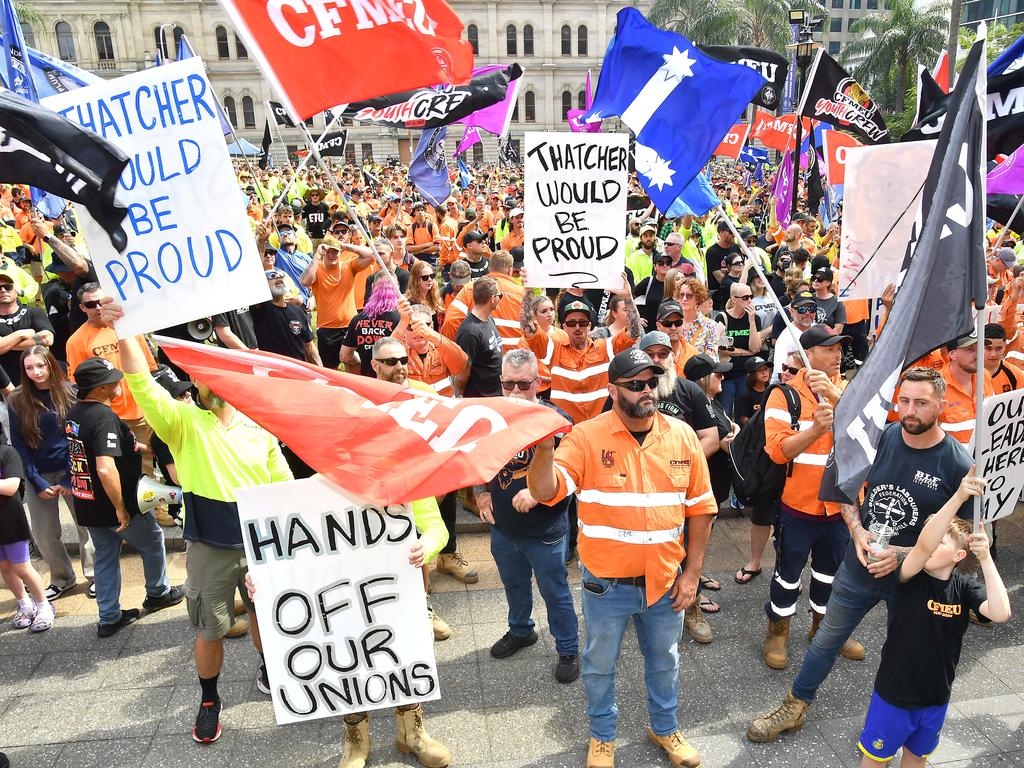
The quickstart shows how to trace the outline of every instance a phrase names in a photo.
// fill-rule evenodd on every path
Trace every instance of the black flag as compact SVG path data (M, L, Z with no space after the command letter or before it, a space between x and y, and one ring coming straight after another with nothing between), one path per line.
M889 132L877 104L873 102L865 89L830 56L822 49L818 49L815 59L807 76L797 113L827 123L856 134L872 144L890 141Z
M265 127L261 147L261 154L258 163L259 169L265 169L269 166L270 150L272 142L269 120L266 120Z
M321 157L344 157L347 140L347 130L342 130L329 133L321 137L317 142L317 148Z
M273 101L269 101L270 109L278 126L295 127L295 124L290 116L284 106L277 102Z
M847 500L856 499L872 463L901 371L931 351L973 331L972 305L983 308L987 294L984 243L985 222L983 192L985 161L983 154L985 122L984 111L985 80L984 39L972 46L949 103L951 119L944 122L923 190L921 207L914 225L894 303L885 327L862 367L840 398L835 411L835 449L827 464L821 490L823 499L837 501L836 490Z
M24 183L82 205L108 234L114 247L122 252L127 243L127 236L121 225L128 210L114 200L119 179L129 160L121 150L96 134L86 130L38 104L30 102L9 91L0 89L0 183Z
M714 58L722 61L739 64L749 67L760 73L767 81L751 102L772 111L778 109L785 86L789 63L785 56L768 49L740 46L720 46L700 45L699 49Z
M811 146L809 157L810 171L807 184L807 192L808 208L811 214L817 216L821 202L825 195L821 167L821 161L818 155L817 147Z
M516 146L511 139L507 139L504 144L500 149L500 158L505 164L514 166L522 163L518 150Z

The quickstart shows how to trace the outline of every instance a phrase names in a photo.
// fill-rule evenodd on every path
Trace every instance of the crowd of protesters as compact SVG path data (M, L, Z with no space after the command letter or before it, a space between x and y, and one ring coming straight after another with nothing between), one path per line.
M1018 329L1024 286L1017 238L993 232L989 248L992 322L985 326L984 370L978 371L975 338L956 339L906 372L860 507L819 502L818 489L832 442L833 409L883 327L896 290L888 288L878 302L841 300L836 291L841 224L801 210L787 227L775 220L768 187L750 186L732 165L712 168L721 206L705 216L660 217L632 177L622 282L605 290L532 288L524 262L523 172L517 167L478 167L474 182L433 206L416 192L400 165L318 170L236 168L272 299L160 333L235 349L261 349L325 367L452 396L521 398L545 404L576 425L557 445L550 439L519 453L489 483L413 504L419 541L411 554L429 591L430 566L467 585L480 579L457 545L456 512L460 504L491 525L490 546L508 603L508 628L489 651L502 660L537 642L531 580L536 580L556 649L554 679L568 685L581 676L589 704L588 767L613 767L616 735L615 674L623 633L632 617L644 659L651 739L675 766L699 766L702 758L681 733L677 712L680 637L711 644L720 582L701 573L718 510L731 507L750 517L750 553L732 580L755 589L766 545L774 538L777 564L765 591L764 664L775 671L788 668L790 623L800 600L802 575L810 562L811 645L783 703L749 725L748 739L765 742L800 726L838 656L862 661L865 648L851 636L868 609L885 600L891 627L860 745L867 764L891 759L902 746L904 765L921 765L937 744L966 622L1006 621L1010 605L989 551L995 532L970 533L970 502L984 488L964 447L972 437L976 385L988 394L1024 388L1024 339ZM43 633L55 625L54 602L78 585L76 572L61 539L60 510L65 505L77 522L82 585L97 601L98 635L107 638L140 617L140 609L120 607L120 544L127 540L143 556L148 612L186 601L193 626L200 702L192 737L207 744L221 736L219 681L225 637L248 633L261 652L234 500L237 488L310 475L313 470L214 391L188 377L145 337L118 340L111 326L121 311L103 292L70 210L54 220L35 210L22 187L0 185L0 379L5 446L0 447L0 572L18 602L13 626ZM745 428L763 430L764 453L789 469L779 497L746 505L733 492L732 442ZM428 766L448 766L451 752L426 732L421 706L397 709L397 746ZM140 510L136 488L145 475L183 487L184 508ZM346 715L342 768L363 767L371 753L367 717ZM179 525L187 542L186 585L169 584L161 528ZM586 642L582 643L567 569L578 559ZM909 498L917 513L895 523L882 513L894 492ZM981 565L981 582L954 570L969 552ZM436 642L454 631L427 602ZM32 565L30 547L45 563L49 584ZM269 694L266 665L259 665L256 685ZM958 609L929 613L932 602ZM918 638L939 638L922 651Z

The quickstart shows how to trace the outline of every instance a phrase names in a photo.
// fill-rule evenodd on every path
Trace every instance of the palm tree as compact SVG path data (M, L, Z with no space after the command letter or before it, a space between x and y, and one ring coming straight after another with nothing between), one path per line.
M647 16L653 24L679 33L699 44L714 45L749 45L783 52L792 41L788 15L790 8L804 8L810 16L828 16L824 6L816 0L707 0L656 0Z
M935 0L925 8L917 8L914 0L887 0L887 11L871 13L863 17L851 26L851 32L858 33L858 38L845 47L842 57L844 63L856 62L851 73L892 113L902 110L918 65L932 67L940 51L945 47L950 7L948 0Z
M15 13L20 22L24 24L35 25L41 25L44 20L40 13L34 5L16 2L14 5Z

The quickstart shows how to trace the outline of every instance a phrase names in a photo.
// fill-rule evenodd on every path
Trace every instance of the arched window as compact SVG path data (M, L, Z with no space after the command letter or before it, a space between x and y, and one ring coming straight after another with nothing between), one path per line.
M571 56L572 32L569 25L563 25L561 28L560 39L561 37L561 56Z
M308 127L314 127L314 118L311 116L304 121L304 124Z
M247 50L245 46L236 33L235 37L236 57L238 59L248 59L248 55Z
M174 26L172 36L175 55L178 50L180 45L181 39L185 34L183 28L179 26Z
M506 49L508 57L517 55L517 31L515 25L509 24L506 29Z
M76 54L73 34L71 26L67 22L61 21L56 23L55 28L55 32L57 40L59 58L65 61L73 62L77 59Z
M472 146L472 162L476 165L481 165L484 161L484 149L482 143L477 143Z
M528 24L524 26L523 35L523 56L534 56L534 30L532 26Z
M581 110L586 109L586 94L585 90L580 90L577 95L577 108Z
M230 52L227 31L223 26L218 25L215 29L215 33L218 59L224 60L226 59L230 59Z
M170 36L167 32L166 27L162 28L159 26L154 28L154 35L155 47L165 61L169 58L169 52L177 52L181 38L184 34L184 30L179 26L174 26Z
M223 101L224 105L224 109L227 115L228 120L233 128L238 128L235 101L231 96L226 96Z
M513 113L511 119L512 122L519 122L520 117L519 116L519 103L517 99L514 108Z
M34 32L31 26L25 22L21 22L21 26L26 45L32 47L36 47Z
M586 26L582 25L578 29L577 54L579 56L588 56L588 30Z
M478 27L471 23L467 28L467 39L471 46L474 55L479 55L479 34Z
M94 25L94 37L97 54L97 58L102 69L105 62L113 62L114 58L114 52L111 33L109 26L105 21L97 21Z
M525 112L525 122L532 123L536 121L536 97L534 91L527 91L524 96Z
M251 129L256 127L256 123L253 99L247 95L242 97L242 104L243 124L246 129Z
M562 116L562 121L566 120L568 111L573 108L573 94L567 90L562 92L561 96Z

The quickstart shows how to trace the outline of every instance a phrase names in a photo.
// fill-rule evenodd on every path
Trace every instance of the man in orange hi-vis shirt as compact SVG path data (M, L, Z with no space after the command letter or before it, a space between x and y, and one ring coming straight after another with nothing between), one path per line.
M512 277L513 259L509 252L499 251L490 257L488 275L497 281L501 295L497 307L491 317L495 324L501 339L503 353L518 346L522 335L520 319L524 293L524 287ZM465 318L472 303L473 284L471 283L462 288L446 311L441 333L448 338L454 340L461 323Z
M812 560L811 581L807 597L813 614L811 636L815 634L825 613L834 577L844 556L850 536L838 504L822 502L818 497L826 462L834 444L833 411L845 385L839 374L843 342L849 339L823 324L815 324L801 334L800 341L811 367L800 371L788 384L799 395L800 413L798 423L793 423L785 390L772 389L764 408L765 451L776 464L790 464L781 499L778 554L767 605L768 631L763 654L766 664L773 669L783 669L787 666L790 624L801 589L801 574L810 556ZM850 637L838 652L846 658L864 659L864 647Z
M633 347L615 356L606 373L611 386L612 410L574 427L555 451L551 437L537 445L527 476L529 493L540 503L553 505L572 493L577 493L583 614L586 625L586 641L581 666L591 728L587 768L613 768L616 732L615 675L622 639L629 621L633 619L644 661L650 723L648 738L667 753L673 766L700 767L701 757L679 732L678 705L679 642L683 610L693 602L716 507L707 464L699 439L687 424L659 413L656 408L658 377L665 372L645 352ZM688 540L684 548L684 525Z

